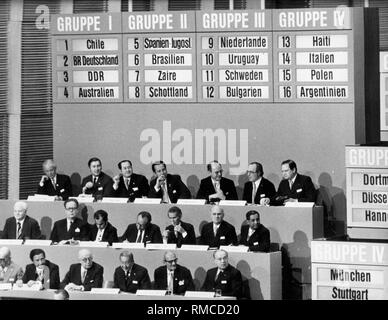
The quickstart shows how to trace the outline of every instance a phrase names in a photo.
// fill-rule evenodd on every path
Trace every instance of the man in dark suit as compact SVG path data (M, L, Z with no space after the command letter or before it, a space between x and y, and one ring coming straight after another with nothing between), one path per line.
M200 244L207 245L212 248L218 248L222 245L237 245L237 237L236 232L234 226L223 220L224 218L224 209L217 205L213 205L211 209L211 216L212 222L206 224L202 227L200 240Z
M275 201L275 205L282 205L287 202L315 202L316 200L317 193L313 183L310 177L302 175L297 172L297 168L296 163L292 160L286 160L282 162L281 167L283 179L280 183L278 189Z
M80 263L74 264L71 265L69 270L65 277L61 283L61 287L68 291L91 291L92 288L102 288L103 282L103 274L104 268L100 265L94 262L92 253L87 249L80 249L78 256Z
M137 289L151 289L151 282L148 273L147 269L135 263L134 262L133 254L128 251L122 251L119 256L121 265L115 269L114 276L114 287L119 289L124 292L136 293Z
M45 252L41 249L33 249L30 253L30 258L33 263L26 266L25 272L23 276L23 283L27 283L28 286L31 286L37 283L42 284L43 287L49 289L59 289L60 284L59 269L58 265L55 264L46 259Z
M249 181L245 183L243 193L243 200L244 200L251 204L268 205L273 201L276 194L276 190L274 184L263 177L263 167L260 163L256 162L251 162L248 167L247 174Z
M233 181L229 179L222 177L223 170L221 164L215 160L207 165L207 169L210 173L210 176L201 180L200 186L197 195L197 199L206 199L207 203L213 203L218 202L221 200L238 200L236 189Z
M134 242L147 244L148 243L162 243L162 237L161 232L159 226L151 223L152 218L150 213L145 211L141 211L137 216L137 222L129 225L123 235L119 239L119 241L126 242Z
M72 194L72 187L70 177L66 175L58 174L56 173L57 167L53 160L49 159L43 162L43 168L44 174L41 179L36 193L41 194L52 196L56 196L55 200L67 200Z
M119 162L118 167L122 173L113 177L114 185L113 183L114 196L119 197L128 198L128 202L133 202L137 198L147 197L149 193L149 186L148 181L145 176L139 174L133 173L132 162L129 160L123 160Z
M164 254L164 258L163 260L165 265L157 268L154 272L154 288L157 290L165 290L169 291L173 294L178 295L184 295L186 291L195 291L193 280L190 270L182 266L177 264L177 258L174 252L169 251Z
M270 248L270 234L269 230L260 223L260 216L258 211L251 210L246 213L246 219L248 224L241 227L240 239L239 244L249 247L249 251L254 251L269 252Z
M22 201L17 201L14 206L14 217L11 217L6 220L3 232L2 233L2 239L41 239L42 237L40 228L38 222L34 219L28 216L27 213L28 208L27 203Z
M49 239L56 243L62 244L71 243L77 240L88 240L89 225L81 219L75 216L78 214L79 204L76 199L69 199L64 202L66 217L67 218L59 220L55 222Z
M89 241L106 242L110 245L114 242L118 242L117 229L111 225L108 221L108 213L103 210L97 210L94 214L95 224L90 227L89 234L89 238L88 236Z
M100 159L94 157L88 160L88 164L91 174L83 179L81 184L82 190L82 194L92 194L96 200L100 200L104 197L113 197L113 181L111 177L103 172L102 171L102 164Z
M221 290L221 296L233 296L238 299L242 297L242 277L241 272L232 266L228 262L228 253L223 250L218 250L213 253L214 260L217 267L211 269L207 271L206 277L203 285L201 290L206 291L210 291Z
M17 283L23 280L21 280L23 276L23 271L21 267L12 261L10 248L6 247L1 247L0 250L0 283Z
M183 244L196 244L196 240L194 228L191 224L181 221L182 213L181 208L174 206L169 209L167 215L171 222L171 225L167 226L162 235L163 237L163 242L170 243L176 243L179 249Z
M191 195L189 190L185 184L182 181L179 175L172 175L167 173L166 165L163 161L159 161L152 164L152 169L156 176L150 183L150 187L149 198L160 198L163 203L176 203L178 199L190 199Z

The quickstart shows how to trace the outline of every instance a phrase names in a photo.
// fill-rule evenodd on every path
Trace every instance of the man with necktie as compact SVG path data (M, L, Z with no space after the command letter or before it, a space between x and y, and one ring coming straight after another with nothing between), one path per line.
M282 205L288 202L315 202L316 200L317 192L311 179L309 176L302 175L297 172L297 167L296 163L292 160L286 160L281 163L281 168L283 179L280 183L278 189L274 203L277 205Z
M154 272L154 288L158 290L167 290L171 294L180 295L184 295L186 291L192 291L195 289L192 277L190 270L183 266L177 264L178 259L175 253L171 251L166 251L163 258L164 265L157 268Z
M254 210L249 210L246 214L247 225L242 225L241 229L239 245L249 246L249 251L254 251L269 252L270 248L270 233L268 229L264 225L260 223L260 216L258 211Z
M251 162L248 167L247 174L249 181L245 183L243 193L243 200L247 201L247 203L253 204L266 205L270 205L271 201L273 201L276 194L276 189L272 182L263 177L264 173L263 171L263 167L260 163L256 162Z
M93 261L93 256L91 252L87 249L80 249L78 256L80 263L74 264L71 265L69 270L65 277L61 283L61 288L63 288L67 291L89 291L93 288L102 288L103 282L103 274L104 268L100 265Z
M27 202L19 201L14 204L14 217L11 217L6 220L3 232L2 233L2 239L41 239L42 237L40 228L38 222L32 218L27 215L28 207Z
M117 229L108 222L108 213L103 210L97 210L94 215L95 224L90 227L88 241L104 242L108 242L110 246L114 242L118 242Z
M20 279L23 277L23 272L22 268L13 262L11 258L11 252L9 248L7 247L1 247L0 250L0 283L15 283Z
M223 170L221 165L216 159L207 165L207 169L210 174L207 178L202 179L200 185L197 195L196 199L206 199L207 203L215 203L221 200L238 200L236 189L233 181L229 179L222 176Z
M119 257L121 265L115 269L114 276L114 287L119 289L124 292L136 293L138 289L151 289L151 284L149 276L147 269L139 265L134 262L133 254L126 250L121 252Z
M242 276L240 271L229 264L228 259L228 253L223 250L216 250L213 254L214 261L217 267L207 270L206 277L204 283L201 290L206 291L213 291L220 290L222 296L233 296L239 299L242 295Z
M189 190L186 185L182 181L180 175L172 175L167 173L166 164L162 161L157 161L152 164L152 170L156 176L150 181L150 187L149 198L160 198L162 203L176 203L178 199L190 199L191 195Z

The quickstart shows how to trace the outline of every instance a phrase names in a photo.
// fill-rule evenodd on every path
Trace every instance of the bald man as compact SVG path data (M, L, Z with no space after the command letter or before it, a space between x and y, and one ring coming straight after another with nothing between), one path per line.
M27 215L28 207L27 202L19 201L14 204L14 217L11 217L6 220L4 228L2 235L2 239L41 239L42 237L40 228L38 222L32 218Z
M57 174L57 166L52 159L49 159L44 161L42 166L43 168L44 175L42 176L37 189L37 194L42 194L52 196L56 196L55 200L67 200L72 194L72 186L71 181L69 176L61 174Z
M135 293L139 289L151 289L151 284L149 276L147 269L139 265L134 262L133 254L126 250L121 252L119 257L121 265L115 269L114 276L114 287L119 288L122 292L126 292Z
M200 185L197 195L197 199L206 199L207 203L213 203L218 202L221 200L238 200L236 189L233 181L222 176L223 172L222 165L217 161L215 160L207 165L207 169L210 174L207 178L202 179Z
M68 291L89 291L93 288L101 288L103 284L103 274L104 268L100 265L94 262L92 253L87 249L80 249L78 256L80 263L72 264L68 272L62 282L61 287Z
M158 267L154 272L154 285L155 289L160 290L167 290L171 291L174 295L184 295L186 291L194 291L195 289L192 277L190 270L178 264L177 263L178 259L175 253L171 251L166 251L163 258L164 266Z
M17 280L22 278L23 274L22 268L13 262L11 258L11 252L9 248L5 247L1 247L0 250L0 283L15 283Z

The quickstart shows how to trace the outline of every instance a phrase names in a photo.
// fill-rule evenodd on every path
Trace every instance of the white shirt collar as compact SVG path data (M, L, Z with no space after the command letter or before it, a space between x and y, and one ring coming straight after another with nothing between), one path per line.
M256 190L257 190L261 182L262 178L261 176L260 178L255 181L254 182L256 186Z

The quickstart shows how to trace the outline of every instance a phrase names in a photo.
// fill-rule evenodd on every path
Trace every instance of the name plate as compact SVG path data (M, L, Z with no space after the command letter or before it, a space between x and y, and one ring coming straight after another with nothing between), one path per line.
M248 201L236 200L221 200L219 203L220 206L245 206L247 202Z
M147 243L146 245L146 249L151 250L176 250L177 247L176 244L169 244L151 243Z
M20 286L16 284L13 286L13 290L16 291L40 291L42 287L41 284L35 284L31 286L29 286L26 284L24 284Z
M214 298L215 293L214 292L202 291L186 291L184 296L186 297L197 298Z
M21 245L23 243L23 239L0 239L0 245Z
M220 246L220 249L223 250L227 251L228 252L248 252L249 248L248 246Z
M52 242L51 240L38 240L30 239L26 239L24 243L24 245L37 246L50 246Z
M165 296L166 292L166 290L137 290L136 293L136 295L143 296Z
M177 204L184 205L205 205L206 203L206 199L178 199Z
M286 202L285 205L285 207L297 207L312 208L314 206L314 202Z
M79 245L83 247L106 247L110 244L108 242L104 242L88 241L79 241Z
M191 245L183 244L179 250L183 250L196 251L207 251L209 247L210 246L204 245Z
M75 199L80 203L93 203L94 201L94 197L91 195L82 195L84 196L73 197L69 197L69 199Z
M128 198L122 198L108 197L104 197L101 202L102 203L126 203L128 202Z
M12 283L0 283L0 291L11 290L12 290Z
M96 294L119 294L120 289L118 288L92 288L91 291L91 293Z
M39 194L36 194L32 196L28 196L27 201L46 201L50 202L55 201L56 196L51 196Z
M121 248L138 249L144 249L144 243L134 243L130 242L126 243L122 242L115 242L117 243L112 243L112 248Z
M135 198L134 203L137 204L159 204L161 203L161 199L157 198Z

